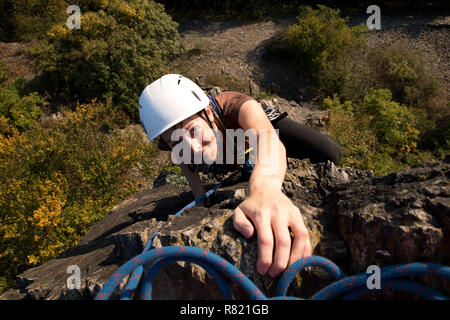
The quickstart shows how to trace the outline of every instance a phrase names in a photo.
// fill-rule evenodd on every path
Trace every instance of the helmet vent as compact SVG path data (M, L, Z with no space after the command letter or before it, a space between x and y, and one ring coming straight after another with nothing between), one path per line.
M201 101L201 100L197 94L192 90L191 91L196 98L200 101Z

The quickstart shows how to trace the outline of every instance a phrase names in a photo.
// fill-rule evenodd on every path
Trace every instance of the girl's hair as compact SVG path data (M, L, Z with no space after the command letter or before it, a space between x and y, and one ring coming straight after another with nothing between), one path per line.
M158 139L158 148L163 151L170 151L171 149L167 143L161 138L161 135Z

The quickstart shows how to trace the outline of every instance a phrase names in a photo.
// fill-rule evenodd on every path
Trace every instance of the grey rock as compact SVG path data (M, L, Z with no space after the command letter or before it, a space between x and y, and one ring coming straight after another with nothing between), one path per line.
M166 184L174 184L175 186L179 186L188 185L188 182L185 176L180 174L177 174L169 172L163 172L154 180L153 185L155 187L159 187Z
M101 287L116 270L124 263L141 252L152 234L163 222L159 220L166 219L169 212L175 208L181 208L193 198L187 188L177 188L170 183L161 187L139 193L121 203L111 210L108 215L92 227L76 246L62 253L52 260L38 267L30 269L17 276L18 289L5 292L0 299L23 298L37 300L44 299L48 300L61 299L93 299ZM79 266L81 278L81 288L69 290L67 286L67 279L72 275L66 271L72 265Z
M260 89L258 85L256 84L251 80L249 80L249 84L248 82L250 96L255 97L257 97L260 91Z
M392 258L390 262L397 263L409 262L413 260L424 261L432 261L446 264L450 263L449 238L449 222L450 212L449 208L450 186L448 178L450 174L449 164L439 163L426 163L410 169L402 170L387 176L370 179L355 183L340 186L334 189L333 193L328 199L330 203L330 211L336 216L340 231L351 251L352 268L356 271L363 271L366 266L375 262L377 250L388 251Z
M336 166L332 163L311 164L308 160L289 159L283 191L301 211L310 236L314 254L329 258L341 267L347 275L363 272L368 265L427 261L448 265L450 261L450 193L449 186L450 166L448 162L427 163L382 177L374 177L372 172ZM176 212L193 199L188 187L169 184L145 190L123 202L111 210L110 214L92 228L76 247L68 250L46 264L28 270L17 277L18 287L3 294L0 299L92 299L106 281L122 264L141 252L152 234L166 221L154 242L154 246L185 245L200 247L223 257L242 271L268 296L273 296L276 279L258 274L255 269L258 249L256 234L248 240L234 229L232 220L233 210L246 196L248 182L239 180L229 186L222 188L213 195L211 208L195 207L187 210L179 218L168 214ZM160 272L154 284L153 299L222 299L211 277L201 268L190 263L178 262L169 265ZM334 280L329 275L317 268L308 268L297 276L287 292L290 296L308 297ZM82 287L77 290L68 290L66 284L68 276L66 268L71 265L78 265L81 271ZM419 280L447 294L450 290L445 281L423 276ZM246 294L234 283L232 292L236 298L247 298ZM113 296L117 298L123 288L123 282Z

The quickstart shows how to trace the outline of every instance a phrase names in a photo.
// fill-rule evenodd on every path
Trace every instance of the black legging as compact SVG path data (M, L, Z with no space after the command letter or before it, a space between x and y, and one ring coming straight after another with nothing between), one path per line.
M342 151L340 145L329 137L323 134L318 131L304 125L298 123L288 118L273 121L274 128L279 129L279 137L286 149L286 153L287 157L302 159L309 158L312 163L325 162L329 160L337 164L339 163L342 157Z

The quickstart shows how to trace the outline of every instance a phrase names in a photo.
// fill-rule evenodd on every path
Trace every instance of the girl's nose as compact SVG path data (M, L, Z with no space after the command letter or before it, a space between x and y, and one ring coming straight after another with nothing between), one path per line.
M195 140L197 144L201 147L209 144L214 140L214 136L212 132L209 132L212 130L207 130L200 125L194 127L194 135L192 136L192 140Z
M191 144L191 148L194 153L198 153L202 151L202 145L201 141L200 141L196 139L192 139Z
M213 141L214 143L214 134L210 131L212 130L207 130L200 125L197 125L194 127L194 131L188 139L189 143L190 143L191 149L194 154L203 153L205 147L209 146Z

